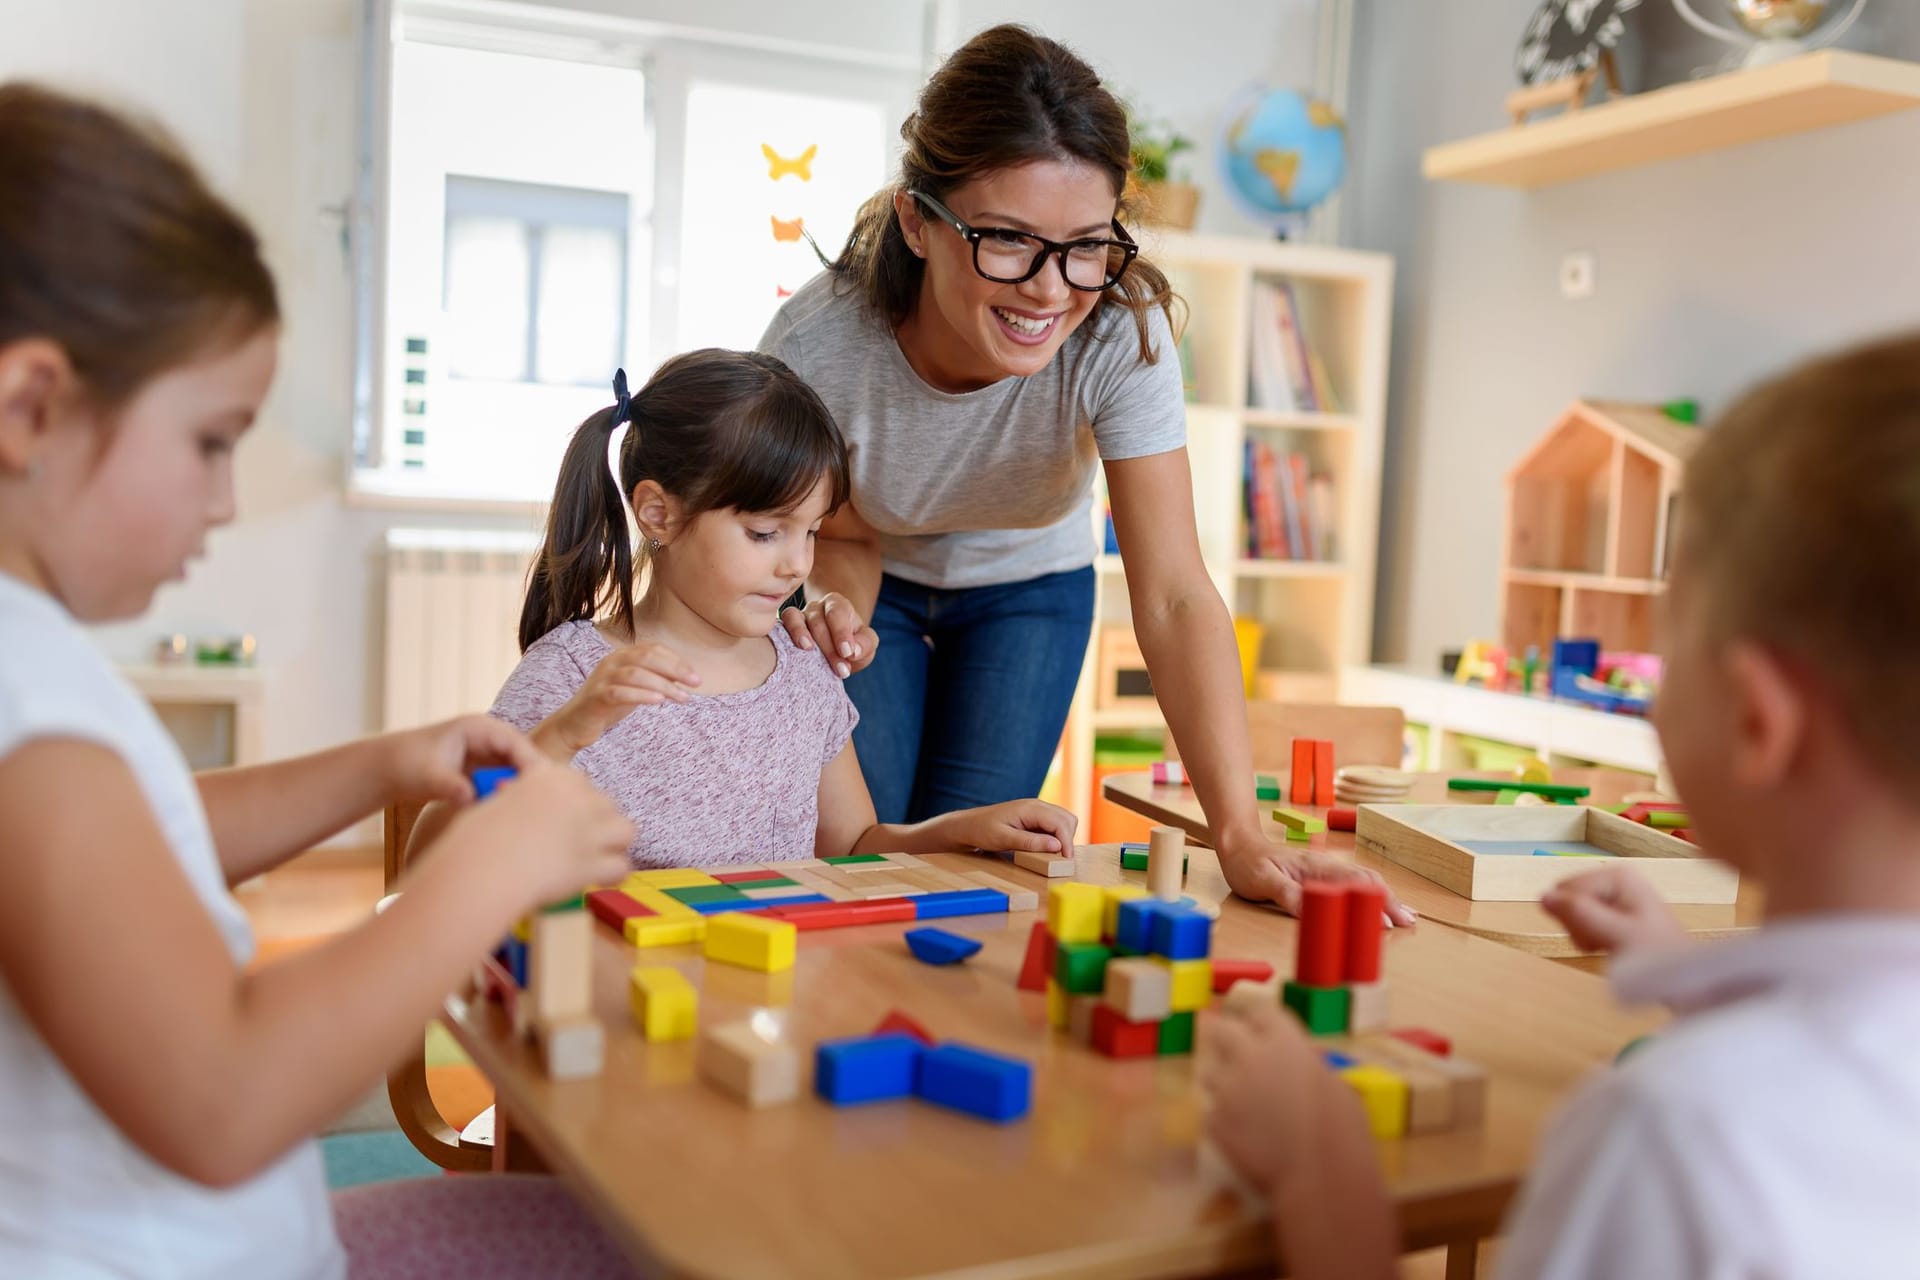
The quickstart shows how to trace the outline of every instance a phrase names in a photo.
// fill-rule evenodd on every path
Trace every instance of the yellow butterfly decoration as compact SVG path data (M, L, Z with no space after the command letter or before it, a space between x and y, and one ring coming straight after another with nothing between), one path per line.
M778 154L770 145L763 143L761 149L769 164L769 180L777 181L791 172L805 183L811 180L810 166L817 153L817 145L811 145L799 156L789 159Z

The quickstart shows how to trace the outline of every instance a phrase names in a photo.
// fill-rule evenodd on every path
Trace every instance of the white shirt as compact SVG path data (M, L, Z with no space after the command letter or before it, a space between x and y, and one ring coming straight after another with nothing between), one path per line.
M1851 915L1781 922L1741 940L1619 958L1614 964L1614 989L1627 1003L1664 1002L1682 1016L1670 1029L1583 1088L1555 1123L1510 1218L1499 1265L1501 1277L1729 1280L1759 1277L1833 1277L1851 1280L1920 1275L1920 919Z
M169 1172L132 1145L82 1091L0 983L0 1277L224 1277L335 1277L345 1275L317 1144L305 1141L263 1173L236 1187L214 1191ZM0 574L0 760L31 740L56 737L95 742L121 757L133 774L169 847L238 964L250 959L254 943L244 914L227 890L196 786L186 762L149 706L110 665L88 636L56 602L8 575ZM72 856L97 861L101 878L114 874L114 849L72 850ZM141 1045L127 1045L129 1069L136 1071Z

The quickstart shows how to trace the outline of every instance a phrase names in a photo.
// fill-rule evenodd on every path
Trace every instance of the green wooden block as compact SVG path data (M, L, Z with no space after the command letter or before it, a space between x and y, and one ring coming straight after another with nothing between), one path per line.
M1059 943L1057 950L1055 979L1066 993L1099 995L1104 991L1106 967L1113 954L1111 948L1097 943Z
M1160 1023L1158 1050L1159 1055L1174 1055L1187 1054L1193 1051L1195 1032L1195 1013L1190 1011L1171 1015Z
M688 905L703 904L726 901L739 901L746 904L752 902L731 885L720 884L668 888L663 891L666 895Z
M1503 788L1496 795L1494 803L1501 806L1515 806L1522 792L1512 788Z
M868 854L864 855L846 855L827 858L820 860L831 865L867 864L887 861L886 856L879 854Z
M1330 1035L1346 1033L1349 1024L1350 992L1346 987L1315 987L1288 980L1283 986L1283 1003L1301 1019L1311 1034Z
M1288 826L1285 830L1285 839L1290 842L1308 842L1311 838L1311 833Z
M584 894L547 905L542 908L542 913L558 913L585 909Z
M1282 798L1282 790L1278 780L1274 775L1258 774L1256 778L1256 800L1261 801L1276 801Z
M730 886L743 892L749 889L761 889L783 887L798 887L799 882L784 876L770 874L765 879L758 878L751 880L730 882Z
M1690 816L1683 812L1653 811L1648 814L1648 824L1656 829L1675 830L1687 827Z
M1286 827L1290 832L1298 831L1309 835L1323 833L1326 829L1325 820L1311 817L1293 809L1281 807L1277 807L1270 812L1274 821Z
M1148 868L1149 854L1145 851L1135 851L1124 846L1119 856L1122 869L1144 871ZM1190 855L1183 854L1183 872L1187 869Z
M1590 795L1590 789L1582 786L1560 784L1534 783L1468 778L1453 778L1448 781L1449 791L1494 792L1509 790L1537 794L1550 799L1576 799Z

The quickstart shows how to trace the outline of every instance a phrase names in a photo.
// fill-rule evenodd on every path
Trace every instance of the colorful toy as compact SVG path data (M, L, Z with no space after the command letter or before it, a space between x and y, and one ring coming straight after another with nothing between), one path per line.
M1151 764L1151 781L1157 785L1191 786L1179 761L1156 761Z
M1336 770L1332 742L1328 740L1294 739L1291 746L1292 772L1289 799L1292 805L1330 805L1335 803ZM1289 827L1289 838L1293 838L1294 828ZM1280 811L1276 810L1276 820Z
M743 912L733 912L715 917L707 921L704 952L707 959L768 973L791 969L796 960L797 930L792 923Z
M897 1010L888 1013L874 1029L873 1034L878 1035L890 1032L901 1032L911 1036L925 1046L932 1047L936 1042L930 1033L916 1020Z
M666 966L637 966L631 971L629 983L630 1005L634 1019L646 1039L653 1042L691 1039L697 1030L698 992L680 970Z
M1192 1052L1194 1033L1193 1013L1210 1003L1217 981L1210 956L1212 919L1194 906L1141 895L1136 887L1059 884L1049 891L1048 916L1053 928L1036 927L1029 940L1019 986L1031 990L1050 952L1055 958L1045 981L1050 1026L1073 1033L1106 1055L1120 1057ZM1263 976L1258 962L1238 962L1233 978ZM1068 939L1056 936L1054 928L1072 928L1078 936ZM1088 927L1103 931L1088 939Z
M771 1028L763 1026L758 1018L712 1027L701 1040L697 1064L702 1077L714 1086L734 1096L753 1109L790 1102L798 1097L800 1086L798 1056L792 1046L781 1041Z
M1119 861L1123 870L1147 871L1150 859L1150 845L1133 842L1120 844ZM1183 850L1181 862L1182 874L1188 869L1189 855Z
M1255 781L1256 785L1256 801L1278 801L1282 796L1282 790L1278 780L1274 775L1264 774L1258 774Z
M935 928L929 927L906 931L904 939L911 953L922 962L930 965L943 966L961 962L980 951L983 945L980 940L966 937Z
M925 1101L998 1123L1006 1123L1020 1118L1028 1112L1031 1100L1032 1067L1023 1061L956 1044L949 1044L926 1050L920 1057L915 1094Z
M820 1097L840 1107L912 1096L919 1063L925 1050L914 1037L897 1031L878 1035L821 1042L815 1052L815 1091Z
M1152 829L1147 870L1148 888L1154 897L1162 901L1172 902L1180 899L1185 869L1187 864L1184 832L1174 827L1160 826Z

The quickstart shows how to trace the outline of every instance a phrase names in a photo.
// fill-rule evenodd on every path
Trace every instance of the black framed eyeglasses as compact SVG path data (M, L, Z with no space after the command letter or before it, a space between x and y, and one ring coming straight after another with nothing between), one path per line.
M1140 249L1116 219L1111 225L1116 238L1093 238L1059 242L1012 228L972 227L934 198L916 190L908 190L908 194L972 245L974 270L983 278L998 283L1022 283L1038 275L1049 258L1058 258L1063 279L1072 289L1099 293L1117 284Z

